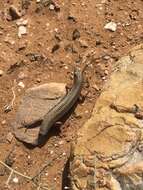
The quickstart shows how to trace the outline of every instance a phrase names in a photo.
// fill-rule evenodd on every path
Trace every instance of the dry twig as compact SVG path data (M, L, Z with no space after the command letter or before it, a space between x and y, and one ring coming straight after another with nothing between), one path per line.
M22 177L27 179L27 180L32 182L38 189L38 190L42 189L46 190L50 190L50 189L44 186L41 185L43 184L38 184L34 182L33 177L28 176L21 173L13 169L6 164L4 162L0 161L0 164L4 166L5 167L10 170L10 174L6 182L6 186L7 184L8 186L13 174L16 174Z

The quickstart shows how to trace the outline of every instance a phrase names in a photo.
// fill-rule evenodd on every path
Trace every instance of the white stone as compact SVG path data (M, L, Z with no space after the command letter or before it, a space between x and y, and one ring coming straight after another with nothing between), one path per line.
M4 120L0 123L3 125L5 125L6 124L6 120Z
M49 8L50 10L54 10L55 8L56 7L52 4L50 4Z
M66 154L66 152L62 152L64 153L61 155L65 156Z
M1 77L4 73L4 71L2 70L0 70L0 75Z
M23 34L24 35L27 34L27 28L24 26L19 26L18 31L18 37L21 38Z
M112 22L107 23L104 27L104 29L111 30L109 31L115 32L117 28L117 24L116 23L111 21Z
M22 19L20 19L15 23L19 26L26 26L28 24L28 20L26 18L25 20L21 18Z
M12 181L15 183L18 183L19 181L17 177L14 177Z
M51 149L50 154L53 154L55 152L52 150Z
M70 187L65 186L64 189L70 189Z
M25 86L23 82L19 82L18 85L19 87L24 88Z

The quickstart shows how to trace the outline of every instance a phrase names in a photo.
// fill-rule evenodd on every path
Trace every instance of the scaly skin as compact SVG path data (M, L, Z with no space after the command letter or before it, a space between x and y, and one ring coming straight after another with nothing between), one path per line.
M75 68L74 75L74 82L72 87L70 91L67 95L65 95L63 99L55 106L46 114L40 127L40 131L39 134L43 136L44 135L46 135L51 127L61 118L71 109L76 102L80 94L82 86L83 80L83 70L82 72L79 68Z

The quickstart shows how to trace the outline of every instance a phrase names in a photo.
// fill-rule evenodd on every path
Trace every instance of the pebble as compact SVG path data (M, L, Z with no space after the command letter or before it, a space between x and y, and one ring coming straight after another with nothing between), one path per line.
M80 33L76 28L73 32L73 37L72 35L73 40L79 39L80 37Z
M108 70L106 70L104 71L105 75L108 75Z
M28 20L26 19L21 19L23 18L19 19L16 23L17 26L26 26L28 24Z
M117 24L116 23L111 21L112 22L107 23L104 27L104 29L111 30L109 31L115 32L117 28Z
M37 77L36 82L40 83L42 81L40 80L42 79L38 78Z
M20 81L18 84L19 87L24 88L25 86L25 84L24 83Z
M102 80L106 80L106 77L104 76L103 75Z
M60 145L64 144L64 141L59 141L58 145L59 144Z
M31 159L31 156L29 155L26 157L29 159Z
M7 135L6 139L10 144L13 138L13 135L10 131Z
M66 190L71 188L67 186L66 186L63 188Z
M54 146L57 147L58 147L58 144L55 143Z
M4 73L4 71L2 70L0 70L0 75L1 77Z
M10 37L6 36L4 40L4 42L9 43L7 44L14 45L15 43L15 41Z
M62 152L64 153L61 155L65 156L66 154L66 152Z
M64 66L64 67L67 71L69 69L68 66Z
M85 41L80 39L79 42L81 47L87 48L88 47L88 43Z
M21 38L23 34L24 35L27 34L27 28L24 26L19 26L18 31L18 37Z
M56 7L52 4L50 4L49 7L50 10L54 10L55 8Z
M11 5L9 9L9 13L13 21L14 20L19 19L22 15L21 14L18 10L14 5Z
M18 183L19 181L17 177L14 177L12 181L15 183Z
M22 80L28 76L24 73L22 72L21 72L18 74L18 79Z
M40 3L42 1L40 0L36 0L36 3Z
M6 120L4 120L0 123L3 125L5 125L6 124Z
M55 152L52 150L51 149L50 154L53 154Z
M104 60L109 60L110 58L110 56L108 55L106 55L104 56L103 57Z

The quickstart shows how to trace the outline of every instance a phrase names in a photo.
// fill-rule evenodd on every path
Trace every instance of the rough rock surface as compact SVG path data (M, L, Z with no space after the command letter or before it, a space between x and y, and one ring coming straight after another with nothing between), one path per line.
M14 133L17 138L21 141L35 145L36 144L37 144L39 130L40 128L39 127L42 121L43 117L52 107L58 103L65 94L66 92L64 83L49 83L47 84L46 84L31 88L27 90L24 97L23 98L18 110L15 121L13 124Z
M96 104L91 117L79 131L76 143L73 146L71 154L71 162L70 166L72 190L91 190L95 189L98 190L133 190L137 189L139 190L143 189L143 116L143 44L131 50L129 55L122 58L118 61L110 78Z

